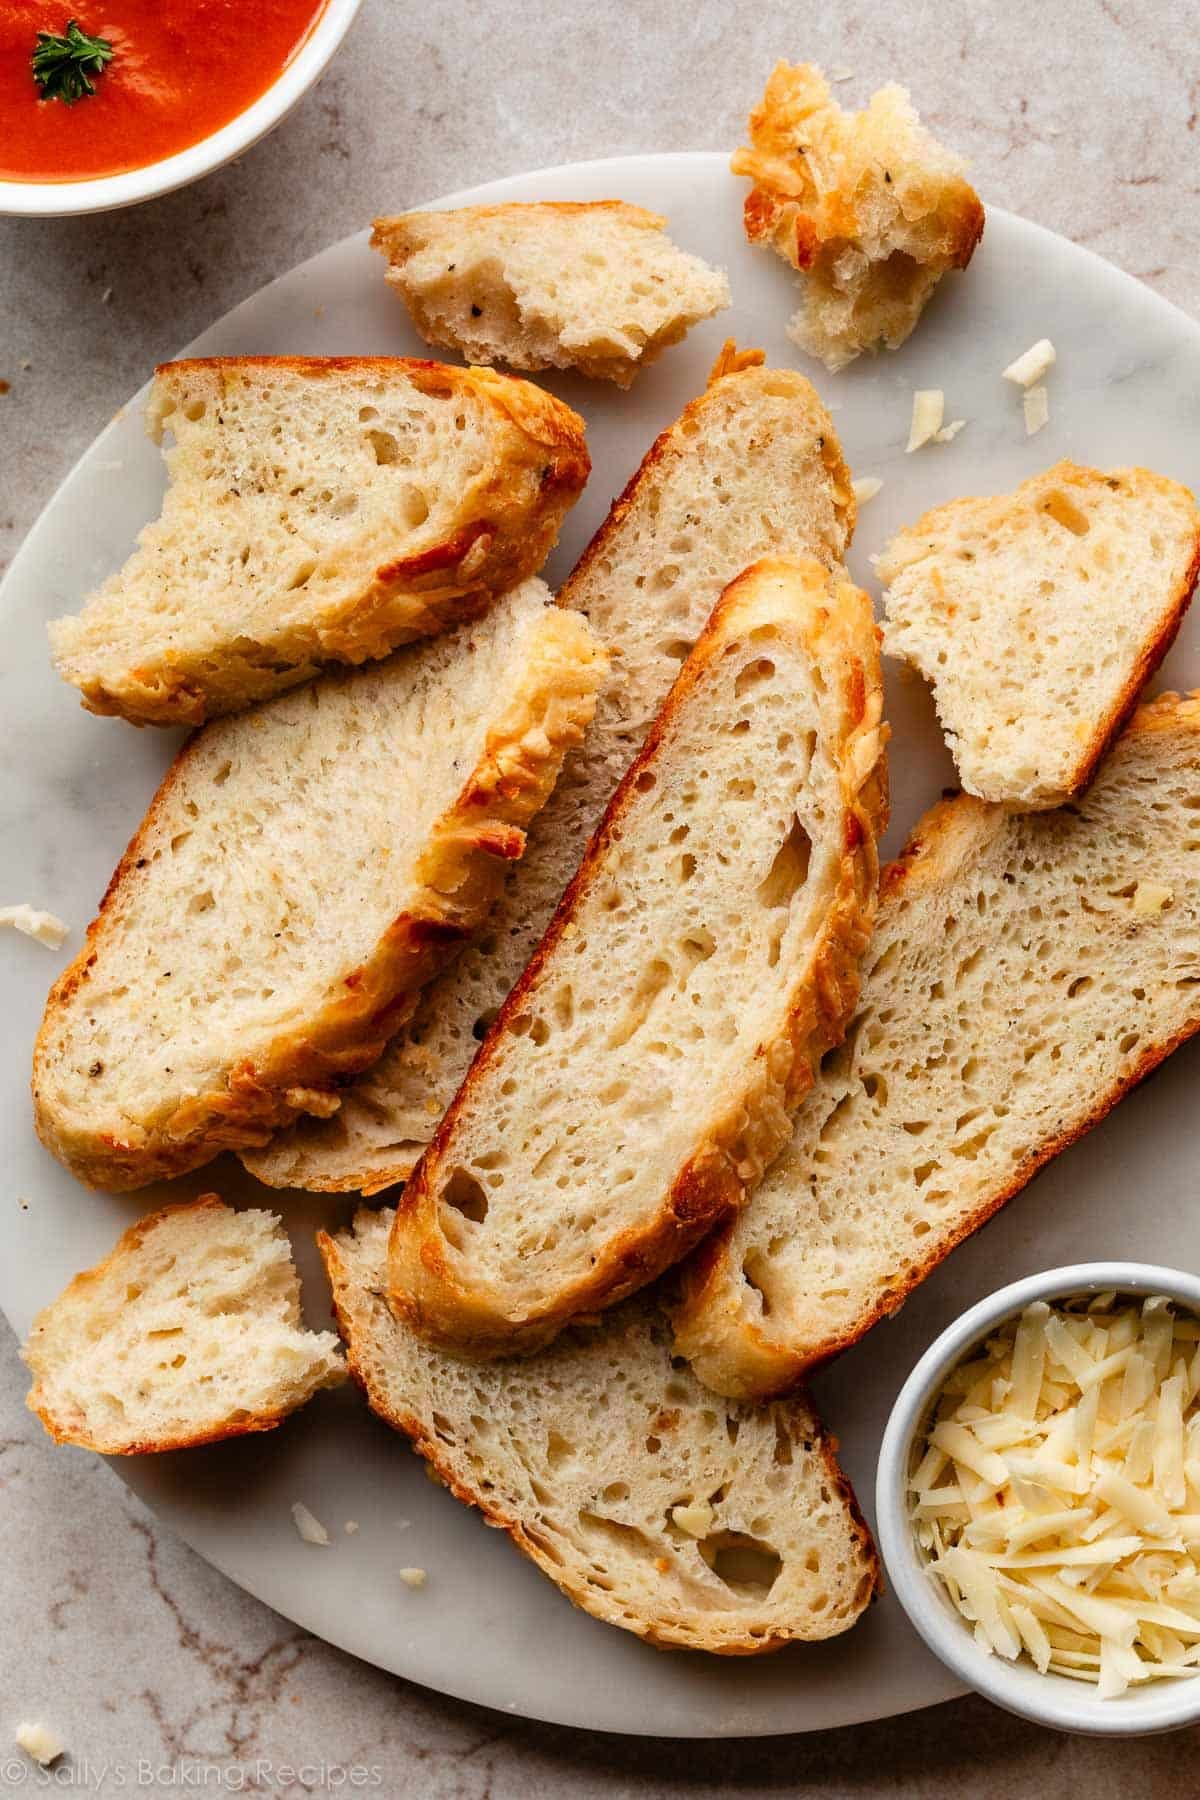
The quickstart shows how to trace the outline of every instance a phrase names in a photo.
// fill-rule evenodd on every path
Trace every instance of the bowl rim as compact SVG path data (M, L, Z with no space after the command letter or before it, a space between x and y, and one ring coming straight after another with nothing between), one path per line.
M1037 1671L1025 1658L1013 1663L981 1651L964 1620L930 1577L909 1521L906 1486L911 1448L929 1404L950 1372L981 1339L1036 1300L1052 1301L1111 1289L1137 1296L1161 1293L1200 1315L1200 1275L1159 1265L1122 1260L1065 1265L1017 1280L971 1306L934 1339L908 1375L891 1410L879 1453L875 1496L879 1545L891 1586L909 1620L928 1648L968 1686L1003 1709L1041 1724L1074 1734L1121 1737L1148 1735L1180 1728L1200 1720L1200 1680L1153 1682L1115 1699L1102 1699L1087 1685Z
M271 84L239 114L206 137L163 159L120 173L69 181L43 182L0 180L0 215L58 217L113 210L164 195L190 183L231 161L272 130L320 77L340 45L362 4L362 0L326 0L294 55Z

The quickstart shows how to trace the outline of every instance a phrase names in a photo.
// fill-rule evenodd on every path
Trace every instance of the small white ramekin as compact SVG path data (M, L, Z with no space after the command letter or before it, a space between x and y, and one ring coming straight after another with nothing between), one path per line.
M352 23L362 0L327 0L323 10L300 47L272 85L242 113L214 133L170 157L118 174L64 182L0 181L0 214L62 216L105 211L144 201L182 187L230 161L275 127L322 74Z
M1013 1663L980 1650L968 1625L930 1570L913 1531L907 1487L914 1441L923 1431L931 1408L951 1371L1000 1326L1037 1299L1052 1302L1109 1290L1136 1296L1163 1294L1200 1315L1200 1278L1190 1273L1131 1261L1064 1266L1017 1281L989 1296L963 1314L934 1341L909 1375L892 1409L880 1451L876 1495L879 1544L892 1588L922 1640L963 1682L1002 1708L1047 1726L1073 1733L1120 1737L1152 1734L1184 1727L1200 1720L1200 1679L1162 1680L1135 1687L1115 1699L1101 1699L1090 1685L1051 1673L1041 1674L1025 1657Z

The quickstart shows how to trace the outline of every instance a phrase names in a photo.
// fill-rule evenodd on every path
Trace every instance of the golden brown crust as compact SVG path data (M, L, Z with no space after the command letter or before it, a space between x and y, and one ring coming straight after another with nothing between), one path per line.
M826 1338L819 1347L791 1350L736 1311L730 1325L738 1340L732 1350L721 1327L706 1343L713 1373L720 1373L720 1392L737 1398L767 1400L789 1392L809 1375L860 1341L872 1327L901 1308L908 1297L956 1247L984 1226L1050 1162L1089 1132L1176 1049L1200 1032L1200 1011L1186 1027L1147 1049L1135 1068L1094 1099L1086 1113L1054 1137L1030 1150L1008 1180L970 1213L958 1219L845 1330ZM990 831L997 806L961 792L944 797L923 816L898 857L882 870L879 899L893 900L905 889L918 893L939 887L955 843ZM727 1248L728 1231L719 1231L702 1244L681 1273L684 1299L682 1311L700 1327L730 1288ZM1200 734L1200 690L1184 696L1167 692L1135 711L1127 732L1149 734L1177 729L1182 722ZM684 1354L693 1354L681 1338L678 1346Z
M552 1556L526 1528L522 1518L503 1509L484 1480L468 1485L436 1435L416 1414L397 1412L357 1351L354 1315L342 1297L353 1284L336 1239L322 1229L315 1236L333 1291L333 1316L346 1348L348 1370L377 1416L409 1440L414 1450L424 1459L455 1498L478 1511L542 1571L576 1607L607 1623L623 1628L662 1650L692 1649L723 1656L748 1656L772 1653L799 1639L800 1633L780 1632L771 1636L723 1637L717 1641L648 1619L634 1619L615 1605L609 1593ZM836 1460L837 1441L826 1434L805 1395L797 1400L807 1407L817 1448L826 1467L829 1484L847 1506L855 1541L873 1577L867 1606L883 1591L882 1574L874 1543L851 1484Z
M107 1455L142 1455L199 1447L235 1437L271 1430L279 1426L294 1408L285 1408L277 1412L242 1413L218 1426L173 1437L140 1440L130 1443L98 1438L81 1428L79 1421L57 1415L42 1392L40 1375L36 1374L26 1399L27 1408L37 1416L55 1443L72 1445ZM54 1306L73 1294L83 1294L103 1280L110 1267L139 1248L144 1238L170 1214L226 1209L218 1194L207 1193L192 1200L169 1205L150 1213L128 1228L100 1264L76 1274Z
M97 958L119 891L137 876L142 851L198 749L196 737L178 754L113 876L82 949L51 989L34 1053L33 1091L36 1128L45 1146L87 1185L121 1191L197 1168L224 1150L256 1147L303 1112L328 1113L336 1108L338 1086L374 1061L415 1004L419 992L481 920L499 888L504 864L522 854L526 827L551 793L567 750L580 741L591 719L605 660L578 614L549 608L537 652L531 654L513 699L487 735L479 763L467 775L457 799L439 821L414 872L423 892L419 907L396 916L370 959L339 982L318 1014L297 1031L280 1033L257 1058L232 1062L221 1087L178 1103L169 1115L136 1132L92 1134L56 1116L39 1091L39 1071L50 1052L59 1012L88 976Z
M634 760L617 788L545 933L486 1036L465 1079L398 1200L388 1260L391 1303L412 1328L433 1342L485 1357L538 1348L554 1337L570 1319L617 1303L683 1257L718 1223L736 1211L787 1139L790 1116L811 1083L814 1064L841 1038L858 996L858 962L872 927L878 878L877 839L887 822L878 631L870 625L871 667L864 667L863 616L870 618L869 602L843 575L841 596L828 570L814 559L766 558L745 571L724 592ZM446 1256L436 1188L442 1161L451 1155L459 1119L503 1053L506 1039L573 924L578 906L599 879L666 736L745 611L751 615L761 582L782 575L819 588L828 598L804 630L809 652L823 658L827 681L840 684L843 741L840 765L843 810L847 825L840 868L814 955L812 984L797 996L778 1040L761 1051L744 1090L724 1116L716 1119L674 1181L657 1216L625 1231L593 1259L589 1273L517 1319L500 1313L484 1294L460 1281Z
M123 717L136 724L195 725L311 679L326 662L360 663L479 616L502 593L539 569L552 547L564 517L591 473L583 419L537 385L484 368L461 368L425 359L386 357L263 357L189 359L158 366L155 377L163 382L207 380L220 388L256 370L287 372L313 380L365 376L407 381L427 397L485 405L497 418L497 437L488 476L473 485L472 513L443 539L378 565L351 595L329 601L307 619L278 627L260 641L241 637L206 655L163 650L126 671L116 684L101 674L63 671L80 690L83 706L98 715Z

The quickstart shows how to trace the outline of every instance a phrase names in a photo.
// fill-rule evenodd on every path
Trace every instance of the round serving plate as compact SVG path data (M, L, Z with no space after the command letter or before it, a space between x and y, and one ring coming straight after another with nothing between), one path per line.
M875 1719L946 1699L961 1691L887 1596L844 1638L753 1660L661 1653L578 1612L499 1536L424 1477L421 1463L346 1390L324 1395L275 1433L197 1452L114 1462L117 1472L195 1549L246 1589L313 1633L424 1686L527 1717L618 1732L704 1737L789 1733ZM810 375L829 406L854 473L882 477L883 491L864 508L849 567L874 592L871 557L903 522L954 496L1002 490L1064 455L1103 466L1139 462L1200 488L1200 327L1129 277L1045 230L995 211L968 274L946 280L908 346L830 376L791 345L784 328L798 300L792 272L741 237L742 191L719 154L647 155L564 167L492 183L441 203L620 197L667 214L674 239L730 272L735 304L641 375L630 392L566 377L546 383L586 415L595 471L546 573L561 580L655 435L700 388L726 334ZM215 1188L233 1201L282 1207L297 1248L311 1321L328 1319L328 1295L312 1241L313 1228L349 1219L353 1201L266 1193L226 1157L185 1181L119 1198L88 1194L39 1147L29 1118L28 1059L50 979L72 953L178 739L86 715L49 666L44 628L122 561L162 495L162 459L144 434L136 395L88 450L33 529L4 583L0 709L9 737L0 777L5 902L27 900L60 914L73 929L60 954L9 933L0 944L0 1003L5 1021L0 1090L6 1159L0 1210L0 1302L18 1334L75 1272L105 1254L119 1229L165 1199ZM1182 1051L920 1288L902 1311L820 1377L815 1390L861 1500L869 1509L879 1442L892 1401L920 1353L956 1313L998 1285L1045 1267L1104 1256L1199 1266L1188 1090L1200 1069L1196 1047ZM265 287L188 346L188 354L424 353L361 232ZM893 809L889 853L953 775L924 686L889 667ZM1043 335L1056 342L1048 428L1026 439L1019 391L1000 378L1006 363ZM947 417L968 421L953 443L905 455L913 389L943 388ZM1200 628L1187 621L1157 685L1200 685ZM288 1514L300 1498L331 1528L329 1550L302 1544ZM409 1591L396 1572L411 1564L428 1570L425 1589Z

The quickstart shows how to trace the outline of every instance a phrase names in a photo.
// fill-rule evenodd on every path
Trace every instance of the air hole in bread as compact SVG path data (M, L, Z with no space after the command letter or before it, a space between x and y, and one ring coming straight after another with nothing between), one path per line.
M767 875L758 887L757 898L762 905L769 908L789 907L807 880L811 858L812 842L799 819L794 817L788 833L777 852Z
M1064 493L1057 489L1048 494L1042 504L1042 510L1072 534L1079 537L1086 536L1090 530L1090 523L1085 513Z
M740 698L772 678L776 672L776 665L771 659L763 657L747 664L737 676L734 687L735 696ZM730 647L731 652L741 647L736 644Z
M616 1520L607 1518L586 1508L579 1512L579 1522L585 1537L598 1538L620 1549L625 1556L631 1554L649 1558L656 1553L654 1544L648 1535L638 1527ZM597 1567L603 1572L602 1564Z
M317 565L315 559L306 559L296 570L288 584L288 591L294 591L306 586L316 570Z
M552 1469L560 1467L575 1457L575 1447L572 1442L555 1429L551 1428L547 1434L546 1454L548 1464Z
M767 1264L762 1252L756 1247L747 1251L742 1264L742 1273L747 1283L759 1296L761 1304L761 1313L764 1318L770 1316L772 1308L764 1277Z
M486 1219L488 1211L488 1200L482 1184L465 1169L459 1168L454 1171L442 1192L442 1205L450 1208L472 1223L480 1224Z
M733 1591L760 1597L770 1592L782 1569L782 1558L770 1544L745 1533L727 1531L710 1535L699 1543L700 1554L713 1573Z
M371 429L366 434L367 439L373 450L376 463L381 466L395 462L399 456L399 442L393 433L377 429Z

